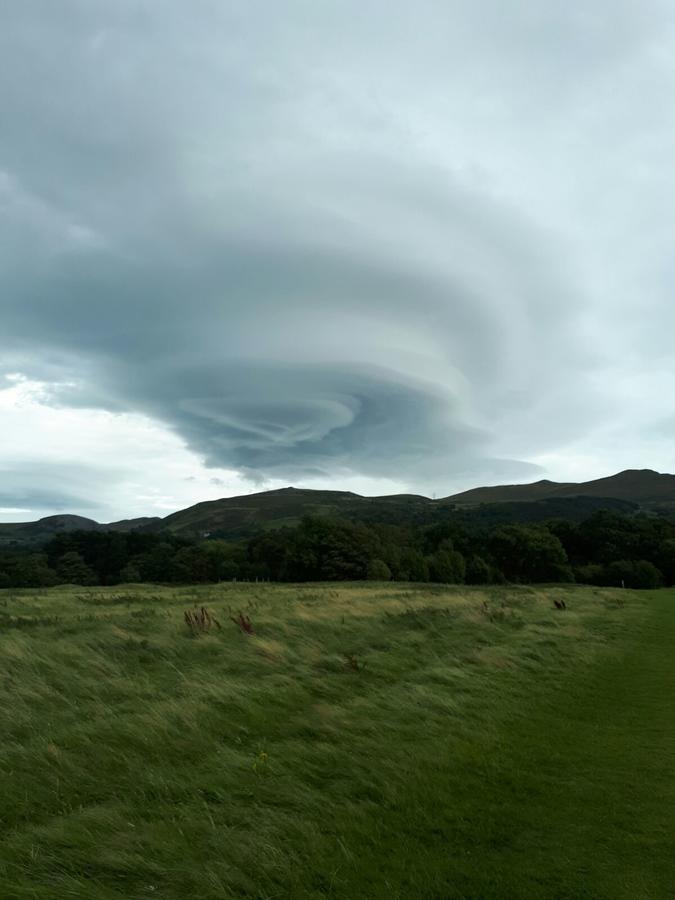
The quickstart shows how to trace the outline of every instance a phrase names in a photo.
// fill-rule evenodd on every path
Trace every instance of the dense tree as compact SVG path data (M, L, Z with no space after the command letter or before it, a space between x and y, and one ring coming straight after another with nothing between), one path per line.
M414 547L407 547L402 550L400 557L400 572L399 576L400 580L406 581L423 583L429 581L429 569L428 564L422 552Z
M20 587L49 587L59 583L59 578L55 571L50 567L47 555L42 553L25 552L19 553L4 554L0 560L0 570L3 574L3 586Z
M57 561L56 570L59 580L64 583L83 585L94 585L98 583L98 578L96 573L93 568L87 565L82 555L75 551L68 551L61 556Z
M168 533L69 532L55 535L43 548L0 550L0 587L43 587L62 582L111 584L145 581L182 583L267 579L278 581L336 580L375 578L403 581L449 583L480 583L566 581L645 588L675 583L675 522L663 517L592 508L592 514L582 521L553 519L536 524L506 523L494 511L462 520L445 515L440 522L398 525L388 521L359 522L315 516L303 519L297 526L263 532L238 542L211 539L194 542Z
M516 582L541 582L572 581L573 577L565 549L559 539L546 528L538 526L508 525L497 529L490 538L490 547L494 560L507 579Z
M441 542L435 553L430 555L427 559L429 577L432 582L454 584L463 583L465 579L466 565L464 558L460 552L455 550L451 539L447 538Z
M675 537L664 539L659 545L655 560L658 567L661 572L666 583L669 585L675 584Z
M652 589L661 586L663 582L662 574L651 562L644 560L633 561L627 560L619 560L609 563L603 570L600 583L612 586L623 586L631 588L639 588Z
M474 555L467 559L465 581L469 584L484 584L489 583L491 579L490 568L487 562L480 555Z

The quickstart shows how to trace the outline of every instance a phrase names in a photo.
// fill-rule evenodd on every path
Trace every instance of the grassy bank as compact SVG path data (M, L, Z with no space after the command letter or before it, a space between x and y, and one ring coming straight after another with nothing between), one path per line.
M639 593L578 588L459 589L403 585L229 585L195 589L164 589L147 586L0 593L0 896L8 898L320 898L656 898L672 896L675 868L670 842L675 826L675 657L675 591ZM183 611L204 604L223 626L194 637L183 621ZM254 632L250 636L229 619L240 611L250 618ZM562 597L568 609L559 612L552 601Z

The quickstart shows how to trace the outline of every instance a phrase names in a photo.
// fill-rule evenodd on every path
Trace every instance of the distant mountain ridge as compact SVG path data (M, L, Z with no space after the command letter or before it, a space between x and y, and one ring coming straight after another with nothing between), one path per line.
M156 521L162 521L153 517L144 517L102 524L88 518L76 515L64 514L45 517L34 522L14 523L0 523L0 545L13 542L24 543L33 543L47 540L56 534L71 531L78 531L125 532L143 530Z
M581 483L561 483L545 480L523 485L510 485L476 488L450 496L445 500L459 504L467 504L540 500L546 498L588 496L621 499L641 504L664 503L675 502L675 475L662 474L649 469L642 470L626 470L612 476Z
M375 497L366 497L350 492L287 488L202 502L162 518L147 517L102 524L87 518L71 515L52 516L33 522L0 524L0 544L46 541L56 533L78 530L158 533L164 531L190 538L206 536L232 538L244 537L261 530L294 525L305 515L336 516L360 521L410 525L429 524L447 519L452 515L473 515L482 510L488 511L493 519L518 519L520 510L524 518L531 521L556 516L578 518L604 506L626 512L642 510L675 514L675 475L646 470L625 470L612 476L581 483L561 483L543 480L529 484L479 487L437 500L418 495L406 494Z

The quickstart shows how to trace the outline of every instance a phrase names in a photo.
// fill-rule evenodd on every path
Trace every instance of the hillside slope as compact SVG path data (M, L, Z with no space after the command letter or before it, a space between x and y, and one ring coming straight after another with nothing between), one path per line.
M675 510L675 475L664 475L648 470L629 470L610 477L584 483L561 483L545 480L532 484L483 487L438 500L416 495L396 495L380 497L365 497L349 492L287 488L201 503L152 524L152 530L168 530L184 536L207 534L228 537L245 536L257 530L296 524L305 514L339 516L359 521L414 525L429 524L454 518L479 518L487 522L523 520L536 522L551 516L578 520L603 507L629 512L645 509Z
M579 521L602 507L628 513L640 510L675 514L675 475L657 473L651 470L627 470L612 476L583 483L560 483L544 480L530 484L480 487L437 500L412 494L366 497L351 492L288 488L202 502L161 519L148 517L103 524L78 516L63 515L47 517L36 522L0 524L0 545L35 543L47 540L56 533L74 530L168 532L188 538L208 536L232 539L245 538L259 531L295 525L306 515L340 517L361 522L419 526L452 520L481 525L512 521L535 522L554 517Z
M412 495L398 495L369 498L350 492L298 489L290 487L282 489L205 502L175 513L154 524L150 530L166 530L185 536L208 533L229 536L245 535L261 529L276 528L297 524L305 515L337 516L364 521L406 521L432 514L436 503L428 498Z
M652 470L626 470L615 475L582 483L561 483L545 480L529 484L474 488L451 496L442 501L465 505L488 503L534 501L543 499L580 496L619 499L641 504L675 503L675 475L657 473Z
M64 514L45 517L34 522L16 523L0 523L0 545L15 544L31 544L45 542L58 533L77 531L133 531L147 528L157 521L162 521L151 517L145 517L120 521L107 524L101 524L91 519L81 516Z

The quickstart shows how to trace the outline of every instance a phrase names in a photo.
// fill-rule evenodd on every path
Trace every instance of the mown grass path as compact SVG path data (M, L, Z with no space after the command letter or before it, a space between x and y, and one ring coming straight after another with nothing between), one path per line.
M545 896L652 898L675 897L675 596L671 591L646 595L648 612L643 621L625 636L615 653L566 679L557 695L557 703L538 703L529 725L514 729L519 749L514 758L522 770L542 774L528 777L539 783L548 809L549 828L541 835L531 813L523 812L519 846L524 851L530 838L534 849L533 876L544 884ZM551 865L551 884L546 884L546 865Z
M644 594L645 612L611 649L588 666L577 666L550 679L545 674L489 737L454 746L452 765L430 784L411 784L411 800L406 809L419 811L419 826L430 836L398 860L398 872L371 896L415 897L415 885L425 885L418 896L442 898L588 900L657 900L675 897L675 591ZM416 823L393 820L381 828L415 834ZM426 798L426 815L412 796L418 791ZM439 853L439 837L446 846L446 854Z

